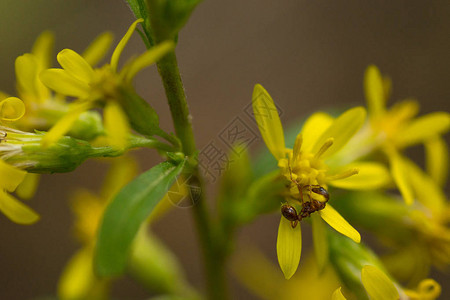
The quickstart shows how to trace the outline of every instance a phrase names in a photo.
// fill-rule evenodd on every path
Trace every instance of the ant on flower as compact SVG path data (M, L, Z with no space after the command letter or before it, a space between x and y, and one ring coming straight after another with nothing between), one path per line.
M281 212L284 217L291 222L292 229L296 227L299 221L300 221L304 218L308 217L313 213L320 210L324 209L329 199L329 194L322 186L318 185L302 185L292 178L292 171L289 165L289 169L291 176L291 180L297 187L299 191L300 198L302 205L302 209L298 214L296 209L292 206L287 204L283 204L281 208ZM309 201L305 202L303 198L303 194L302 190L307 187L309 190ZM321 196L326 200L320 201L312 198L312 192Z
M310 200L306 202L303 201L303 197L301 197L302 203L302 209L298 214L296 210L293 206L286 204L282 205L281 210L282 215L291 222L292 229L296 227L299 221L306 217L308 217L313 213L320 210L324 209L329 199L329 195L327 191L322 187L318 185L306 185L302 187L304 188L306 187L310 189ZM326 199L323 202L312 198L311 193L314 193L322 196Z

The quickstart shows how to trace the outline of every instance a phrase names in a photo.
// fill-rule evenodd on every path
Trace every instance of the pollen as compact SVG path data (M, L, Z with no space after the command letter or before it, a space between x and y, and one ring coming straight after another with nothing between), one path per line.
M312 153L304 153L300 152L294 159L293 154L291 150L288 157L290 158L287 163L287 167L283 171L283 175L289 180L293 181L297 184L302 186L311 185L325 185L325 180L327 169L324 162L316 155Z

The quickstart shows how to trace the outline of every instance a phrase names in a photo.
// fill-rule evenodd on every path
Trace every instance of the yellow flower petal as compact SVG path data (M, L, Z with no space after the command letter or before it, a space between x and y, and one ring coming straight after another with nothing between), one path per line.
M93 259L93 251L89 248L84 248L77 252L69 261L62 274L58 284L58 297L61 299L85 299L96 280L97 280L93 272L93 267L92 263Z
M385 119L386 126L390 126L394 127L398 126L407 121L411 119L419 113L420 105L418 101L414 99L407 99L396 103L386 112L387 122Z
M133 59L130 65L125 69L121 71L122 76L124 76L125 82L130 82L136 75L140 71L146 67L158 61L163 57L169 52L175 48L175 44L171 41L165 41L153 47L135 59Z
M18 195L21 199L25 199L25 200L29 199L33 197L38 186L40 175L38 174L31 173L27 173L24 179L17 188L16 191L17 197Z
M410 183L408 179L409 175L407 171L407 167L404 162L402 157L394 150L389 153L388 156L390 161L391 169L392 176L396 185L400 192L406 204L411 205L414 201L414 197L412 188Z
M277 252L278 260L280 267L283 272L286 279L290 279L296 271L300 260L302 244L301 235L301 226L300 221L295 228L292 229L291 222L281 216L281 219L278 231L277 244Z
M317 112L310 116L306 121L302 128L301 132L303 136L302 151L307 152L311 152L313 147L321 136L330 126L334 120L330 115L321 112Z
M283 130L277 109L270 95L260 84L256 84L253 92L252 103L255 119L267 147L274 157L278 160L285 157L285 143Z
M104 126L109 138L109 142L110 146L120 149L124 149L127 145L128 141L128 137L130 130L128 121L127 117L118 103L114 102L108 102L104 109Z
M64 95L71 96L79 98L84 98L88 96L90 89L89 85L85 82L79 80L72 76L65 70L54 68L56 69L51 69L45 70L40 73L40 78L43 83L48 87L56 92Z
M386 94L384 89L383 78L378 68L374 65L369 65L365 72L364 81L364 88L367 104L368 110L371 118L377 117L383 114L385 110L386 98L385 96Z
M343 295L341 291L341 287L338 287L340 288L336 289L332 296L332 300L346 300L346 299Z
M88 110L92 107L92 103L86 102L74 106L60 119L56 123L44 136L42 140L42 146L47 147L56 142L64 135L69 131L74 123L83 112Z
M323 145L328 139L333 138L334 140L332 147L325 152L322 156L324 158L329 157L341 149L360 128L363 124L365 120L366 114L366 110L362 107L356 107L346 111L338 117L320 137L316 142L312 149L313 154L314 153L318 152Z
M0 101L0 119L3 121L15 121L20 119L25 113L25 105L21 99L14 97L10 97Z
M318 266L319 272L323 271L328 261L328 243L326 230L325 225L322 220L318 214L311 214L312 224L312 228L314 248L316 258Z
M14 192L17 187L24 179L27 173L26 171L17 168L7 163L2 160L0 160L0 190L5 189L10 192Z
M400 298L399 294L392 281L380 270L374 266L367 265L362 268L361 277L362 282L370 298L374 300L394 300Z
M110 64L113 71L115 72L117 71L118 63L121 53L131 37L138 23L145 21L141 18L132 23L132 24L124 36L118 44L115 49L112 55Z
M404 147L412 145L418 143L423 142L428 139L434 137L435 135L442 134L448 131L450 127L450 114L445 112L435 112L416 119L407 126L400 131L396 139L397 144Z
M329 182L329 184L335 187L346 189L357 190L367 190L378 189L386 186L391 181L391 177L389 171L383 164L372 162L356 162L345 166L345 168L356 169L358 170L358 174L339 180Z
M57 58L58 62L67 73L79 80L86 83L90 83L92 80L94 75L94 71L87 61L80 55L74 51L70 49L64 49L58 53Z
M41 102L46 99L49 95L48 91L39 80L38 76L40 69L37 59L34 55L28 53L21 56L17 57L15 64L15 68L17 83L17 88L21 97L27 98L31 97L33 101L37 101Z
M439 186L443 187L446 183L447 179L449 164L449 150L445 141L441 137L437 136L425 142L426 158L426 163L427 171L430 175L436 182Z
M0 210L12 221L16 223L25 225L32 224L39 220L39 215L34 212L34 211L25 205L20 202L15 198L3 191L0 191Z
M403 164L406 171L405 172L408 176L411 188L414 192L418 200L429 209L437 216L442 215L445 211L446 202L447 202L445 194L435 181L420 169L416 164L409 160L403 158Z
M350 238L355 242L360 243L361 238L359 233L333 208L328 204L327 204L324 209L319 211L321 217L333 228L337 231L346 236Z
M92 66L93 66L100 62L104 57L108 51L112 43L113 39L113 34L110 32L104 32L97 37L88 47L82 54L83 58Z
M51 65L52 56L52 52L54 45L54 34L50 31L44 31L39 35L34 44L31 52L37 59L39 66L39 70L48 69Z

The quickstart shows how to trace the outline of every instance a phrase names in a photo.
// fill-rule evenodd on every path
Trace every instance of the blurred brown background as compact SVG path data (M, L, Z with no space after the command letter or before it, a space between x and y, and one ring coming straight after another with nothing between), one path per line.
M393 100L413 96L422 102L422 113L449 109L450 49L450 3L445 1L333 1L205 0L198 8L181 34L177 51L190 105L199 148L217 139L218 135L236 116L244 116L243 108L249 103L254 83L262 83L284 111L282 118L285 124L297 117L338 104L363 104L362 78L365 67L371 63L377 64L383 73L389 74L394 81ZM37 195L29 204L41 214L43 220L30 227L15 225L0 215L0 299L25 299L54 293L58 277L66 261L78 247L71 234L72 217L68 205L68 194L79 186L98 187L107 165L90 161L71 174L44 175ZM0 90L14 94L14 61L16 57L28 51L37 35L46 28L56 32L56 51L66 48L82 51L96 35L105 30L112 30L119 39L134 19L124 2L119 0L0 0ZM192 284L202 287L202 271L199 252L189 209L176 209L154 228L159 235L180 258ZM138 89L160 114L163 129L171 130L169 112L155 67L140 74L137 83ZM274 260L278 216L265 216L241 232L241 239L254 242ZM115 290L114 294L121 299L145 299L146 293L132 281L124 280ZM154 151L139 151L145 169L159 160ZM125 55L143 51L143 46L136 34L127 48ZM232 284L236 299L249 299L250 295L237 285ZM441 299L450 298L448 276L440 278L445 294ZM251 146L255 149L263 143L259 140Z

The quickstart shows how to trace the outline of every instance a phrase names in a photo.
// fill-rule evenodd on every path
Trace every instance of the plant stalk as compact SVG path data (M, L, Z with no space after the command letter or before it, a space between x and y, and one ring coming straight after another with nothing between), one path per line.
M225 269L224 262L220 257L215 237L214 232L206 204L204 185L199 174L198 164L196 162L192 167L188 184L190 189L191 195L195 195L193 199L193 214L205 260L206 277L208 296L209 299L226 299ZM174 124L175 131L182 144L183 152L189 157L194 157L197 151L195 143L189 111L182 81L178 67L175 53L171 52L157 63L158 71L162 79L168 101ZM199 189L202 192L198 193Z

